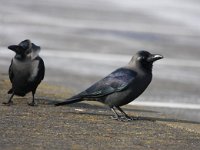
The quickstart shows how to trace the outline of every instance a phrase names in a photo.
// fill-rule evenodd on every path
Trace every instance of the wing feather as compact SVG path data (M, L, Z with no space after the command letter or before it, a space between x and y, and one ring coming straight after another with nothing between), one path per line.
M93 85L83 92L79 94L79 96L88 98L100 97L110 94L114 92L118 92L126 89L130 83L134 80L137 75L138 74L134 71L129 69L124 68L120 68L108 75L108 76L97 82Z

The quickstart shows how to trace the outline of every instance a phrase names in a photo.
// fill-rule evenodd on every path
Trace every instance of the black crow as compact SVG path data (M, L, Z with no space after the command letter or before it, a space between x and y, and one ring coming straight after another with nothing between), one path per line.
M152 72L153 62L156 62L155 61L163 58L164 57L158 54L152 54L146 51L139 51L136 55L132 57L131 61L127 65L116 70L84 91L66 100L66 101L55 104L57 106L74 103L86 100L89 101L98 101L103 103L109 106L114 113L116 115L112 118L119 120L131 120L131 118L119 107L129 103L135 99L144 92L144 91L148 86L150 83L152 79ZM120 111L122 115L119 115L116 111L116 110Z

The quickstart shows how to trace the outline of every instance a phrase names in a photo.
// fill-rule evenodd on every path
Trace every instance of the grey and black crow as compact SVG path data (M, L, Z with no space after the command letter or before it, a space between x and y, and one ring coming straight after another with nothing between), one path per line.
M9 105L13 103L12 99L14 95L21 96L25 96L27 93L32 92L32 102L28 104L32 106L36 105L35 99L34 96L37 88L41 81L43 80L45 72L45 68L44 63L42 59L39 55L40 49L40 47L36 45L29 40L25 40L23 41L17 45L12 45L8 47L8 48L16 53L14 57L11 61L11 64L9 68L9 77L12 84L12 88L7 93L12 95L11 96L8 101L9 102L5 102L2 104Z
M148 86L150 83L152 79L152 70L153 64L155 61L163 58L164 57L158 54L152 54L146 51L140 51L135 54L137 55L132 57L131 61L127 65L116 70L84 91L66 100L66 101L55 104L57 106L63 105L70 104L86 100L89 101L98 101L108 105L115 115L113 118L119 120L123 121L124 120L131 120L132 118L127 115L120 107L129 103L135 99L144 92L144 91ZM118 114L116 110L118 110L122 114Z

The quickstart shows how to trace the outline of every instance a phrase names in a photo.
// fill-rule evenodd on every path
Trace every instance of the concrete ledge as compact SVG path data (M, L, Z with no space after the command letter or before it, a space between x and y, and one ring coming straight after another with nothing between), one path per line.
M147 110L141 107L124 107L125 111L132 116L139 116L141 119L137 121L127 122L120 122L109 119L112 114L107 107L98 103L79 103L63 107L54 107L53 104L57 101L68 97L72 95L69 89L50 85L43 83L39 88L36 96L39 105L36 107L31 107L27 105L27 102L32 99L30 94L23 98L17 97L14 98L14 105L9 107L0 104L0 140L0 145L1 149L51 149L130 149L174 149L178 150L187 149L199 149L200 145L200 131L198 123L172 119L171 117L153 111ZM8 97L6 93L10 86L7 76L0 75L0 103L7 100Z

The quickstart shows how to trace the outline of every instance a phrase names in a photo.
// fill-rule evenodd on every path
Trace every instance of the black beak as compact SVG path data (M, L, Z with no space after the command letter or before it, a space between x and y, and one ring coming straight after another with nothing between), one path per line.
M149 62L153 62L158 60L164 58L162 55L158 54L152 54L152 55L148 57L147 61Z
M9 48L8 49L12 50L12 51L16 52L16 50L20 47L17 45L11 45L7 47Z

